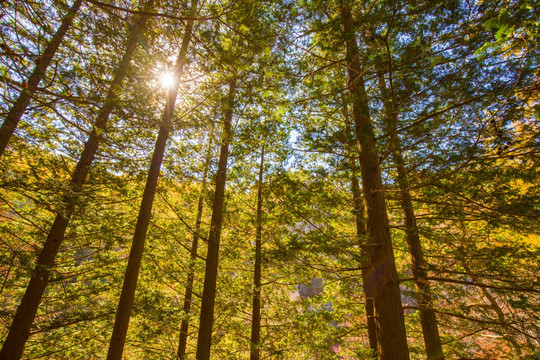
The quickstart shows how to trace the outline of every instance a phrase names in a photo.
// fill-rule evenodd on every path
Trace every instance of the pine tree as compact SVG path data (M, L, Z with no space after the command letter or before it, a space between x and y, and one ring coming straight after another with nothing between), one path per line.
M356 159L353 152L350 152L349 156L349 160L351 183L351 187L353 207L353 211L355 218L356 232L360 246L365 246L366 229L364 205L362 201L362 195L360 186L357 175L358 171ZM373 356L377 357L377 335L376 322L373 305L373 299L366 296L365 301L366 315L369 343L370 347L373 351ZM343 106L343 113L345 129L347 139L351 139L347 143L352 149L354 146L354 139L351 133L348 107L346 101ZM363 269L363 278L368 278L367 269Z
M254 291L253 289L251 332L251 339L250 360L260 360L260 350L261 312L261 272L262 250L262 215L263 193L264 158L264 143L261 150L257 195L256 225L255 246L254 279L253 283Z
M188 275L186 280L185 291L183 306L183 310L184 316L181 323L179 343L177 353L178 359L184 359L186 354L190 314L193 298L193 289L195 277L195 262L197 257L198 243L201 235L200 235L205 193L207 184L208 169L210 165L213 135L213 126L209 138L208 148L205 161L200 193L198 200L197 212L195 225L193 229L193 235L190 252L190 263Z
M348 86L353 99L353 119L355 126L356 139L360 154L360 168L364 196L367 212L367 233L368 237L365 249L368 258L369 264L363 275L364 290L367 298L373 302L373 308L377 326L377 349L379 359L409 359L403 314L400 296L399 284L390 235L388 219L378 159L370 116L368 100L365 89L365 85L359 60L359 53L355 33L353 20L349 6L342 3L340 11L344 37L347 48L347 60L349 81Z
M81 187L85 181L99 144L101 135L105 131L107 122L114 107L122 83L126 75L130 61L138 44L137 34L133 33L128 40L124 54L119 64L110 86L109 91L97 116L93 127L76 167L73 172L67 193L63 197L62 204L49 231L47 238L39 255L37 263L26 291L14 317L10 330L0 353L0 358L19 359L22 355L25 344L30 332L30 328L34 319L43 294L47 285L51 270L54 265L57 254L64 239L67 228L77 202L77 194L81 191ZM143 32L147 18L142 16L135 22L133 32ZM151 7L152 0L146 6Z
M13 104L0 128L0 156L1 158L12 136L16 129L19 122L30 102L36 92L41 81L45 78L47 70L52 61L55 54L62 41L83 1L84 0L75 0L65 16L64 17L60 26L48 44L43 53L36 61L36 65L29 78L25 81L25 85L14 104Z
M187 23L181 46L174 70L174 83L168 91L166 103L150 167L140 207L127 267L120 297L107 357L108 360L117 360L121 359L125 342L139 274L146 236L149 224L156 189L167 141L172 124L172 119L177 96L179 83L183 73L189 45L192 35L194 20L190 19ZM198 0L192 0L190 10L192 15L197 14Z
M228 83L228 92L225 104L223 126L223 134L221 140L220 154L215 182L215 193L212 208L212 217L210 225L210 230L208 238L208 246L206 258L206 266L203 292L201 302L201 311L197 344L197 359L208 360L210 356L214 310L219 253L219 247L223 217L223 211L225 190L227 173L227 161L229 154L229 146L232 140L232 122L236 89L236 83L237 79L233 76Z
M401 146L400 135L396 133L398 111L395 107L396 97L394 93L388 90L383 74L382 65L377 63L377 78L384 109L386 129L392 158L396 169L397 187L400 192L399 196L408 248L411 258L412 270L417 290L417 301L420 307L420 316L427 358L437 360L444 359L441 341L435 312L432 307L432 297L429 282L427 278L427 265L424 257L410 191L405 162L401 152Z

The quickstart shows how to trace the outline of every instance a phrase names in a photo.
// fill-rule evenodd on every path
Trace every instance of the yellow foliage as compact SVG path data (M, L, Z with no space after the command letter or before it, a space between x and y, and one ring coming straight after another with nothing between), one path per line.
M540 234L529 234L523 237L523 241L528 244L536 247L540 247Z

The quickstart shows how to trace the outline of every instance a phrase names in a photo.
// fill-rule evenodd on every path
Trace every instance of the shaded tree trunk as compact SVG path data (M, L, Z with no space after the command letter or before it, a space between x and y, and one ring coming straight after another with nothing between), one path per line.
M396 143L392 153L397 172L397 183L400 190L400 203L402 210L408 248L411 258L412 270L417 290L417 300L420 307L421 305L420 316L427 358L435 360L443 360L444 358L441 341L438 328L438 323L432 305L430 285L427 279L427 269L420 241L416 219L410 194L408 190L408 183L404 161L401 153L397 150L399 145Z
M261 319L261 271L262 249L262 212L263 192L264 156L265 149L263 144L261 154L258 183L256 225L255 248L254 281L252 305L251 341L250 356L250 360L260 360L260 341Z
M174 74L175 84L169 89L161 124L155 146L140 207L125 275L107 356L107 360L120 360L122 356L137 284L146 236L150 220L152 207L164 153L172 122L173 113L178 91L178 85L183 73L188 47L192 36L193 20L188 20L180 51L175 65ZM191 0L191 13L195 15L198 0Z
M227 107L224 114L224 131L221 142L221 146L215 185L215 191L210 229L208 240L204 286L201 307L200 322L197 345L196 360L209 360L210 356L212 333L214 308L219 254L219 247L223 216L223 209L227 170L227 163L229 152L229 146L232 139L232 133L231 126L236 88L236 79L232 79L229 84L229 89L227 97Z
M436 315L432 305L430 285L427 276L427 267L422 248L411 196L405 163L401 150L402 146L399 135L395 133L395 124L397 124L397 111L394 106L395 102L386 85L382 69L377 68L377 78L382 97L386 119L385 123L390 141L390 149L397 175L396 181L399 191L399 202L402 210L406 239L411 260L412 271L417 292L415 296L420 308L420 317L427 359L432 360L444 360L442 345L439 333Z
M438 323L432 305L430 285L427 279L427 269L420 241L417 224L410 193L407 189L409 188L406 172L405 163L399 150L399 143L396 135L394 147L392 154L397 173L397 184L400 191L400 202L405 228L407 244L411 259L412 270L417 290L417 301L420 307L420 320L422 328L427 358L435 360L443 360L444 358L441 341L438 328Z
M184 317L181 323L179 343L177 354L178 359L183 360L185 357L187 343L189 324L189 314L191 309L193 290L195 275L195 262L197 257L198 245L200 234L201 225L204 201L204 193L206 189L208 169L211 157L213 130L213 126L210 134L208 148L205 160L203 177L201 187L201 191L199 196L196 219L190 252L190 259L189 272L186 281L186 287L183 306Z
M18 97L9 111L0 129L0 157L2 156L27 107L38 88L39 84L43 79L50 64L57 50L81 5L84 0L75 0L65 16L63 18L60 26L46 47L42 55L36 60L36 65L26 83L26 87L23 88Z
M353 198L353 211L355 218L355 222L359 246L364 246L365 243L366 231L364 205L362 202L361 190L357 176L358 170L356 160L352 153L349 153L349 166L351 174L351 187ZM368 338L370 347L373 351L374 358L376 356L377 349L376 330L376 325L373 310L373 301L365 296L366 322L367 320ZM347 142L351 147L355 145L351 135L349 113L346 101L343 105L343 112ZM365 268L362 268L363 278L367 276Z
M78 196L85 181L101 140L101 135L106 128L107 123L114 106L122 83L126 75L133 54L138 44L137 36L134 32L128 39L125 52L119 64L103 105L99 111L91 132L85 144L84 148L72 175L68 192L64 196L60 208L63 210L58 211L39 256L33 273L24 295L17 310L8 334L0 352L0 359L19 359L22 355L32 325L49 279L51 269L54 264L57 254L65 236L68 225L77 202ZM142 16L134 25L134 31L140 32L144 29L147 18ZM146 8L152 6L153 0L147 3Z
M369 112L368 100L361 68L354 24L350 9L342 3L341 10L341 18L347 50L346 59L348 67L348 89L353 98L353 116L356 138L360 154L360 167L364 197L367 213L367 242L365 246L365 251L369 260L369 264L363 273L364 289L367 299L373 301L373 310L376 326L377 349L378 359L391 360L408 360L409 358L403 313L398 279L389 228L388 218L384 195L384 191L375 144L375 138Z

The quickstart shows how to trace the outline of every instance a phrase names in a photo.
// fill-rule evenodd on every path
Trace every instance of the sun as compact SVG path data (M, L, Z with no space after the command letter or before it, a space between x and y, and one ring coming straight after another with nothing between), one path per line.
M165 88L171 88L175 83L174 73L169 71L170 72L162 72L159 77L159 81L162 87Z

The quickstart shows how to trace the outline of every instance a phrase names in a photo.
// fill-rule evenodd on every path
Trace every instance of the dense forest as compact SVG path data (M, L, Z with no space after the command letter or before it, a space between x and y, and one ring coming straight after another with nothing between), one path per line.
M540 6L536 0L327 0L0 0L0 116L0 360L37 359L314 359L429 359L540 359Z

